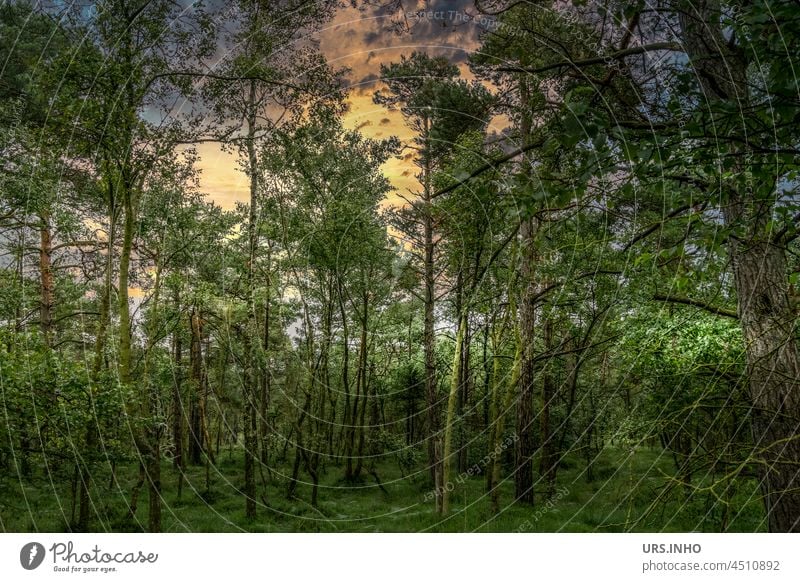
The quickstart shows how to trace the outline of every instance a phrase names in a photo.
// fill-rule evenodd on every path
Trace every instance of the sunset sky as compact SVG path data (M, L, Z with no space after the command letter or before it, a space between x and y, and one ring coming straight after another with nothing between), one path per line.
M319 35L320 47L333 67L349 67L350 111L343 117L346 128L358 129L368 138L384 138L394 135L405 141L412 137L412 132L405 126L401 114L373 103L372 95L379 86L380 64L392 62L416 50L445 56L461 68L462 76L471 78L466 63L469 53L478 46L478 34L486 28L486 18L471 19L476 15L473 3L466 0L446 1L404 2L403 8L391 10L371 7L341 9ZM237 201L246 201L248 196L246 177L239 171L235 156L221 151L217 145L208 143L199 145L202 190L225 209L232 208ZM385 164L384 171L399 192L419 189L414 176L416 169L407 153L405 159L392 159ZM386 203L396 203L399 199L396 193Z

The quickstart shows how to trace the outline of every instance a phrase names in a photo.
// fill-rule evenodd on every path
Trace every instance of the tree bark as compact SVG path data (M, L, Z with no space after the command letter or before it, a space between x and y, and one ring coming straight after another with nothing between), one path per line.
M800 532L800 361L796 339L796 317L789 305L786 256L783 249L763 239L771 207L756 209L753 201L733 197L725 211L726 220L730 225L741 224L743 220L753 225L746 242L732 237L729 248L738 300L738 311L745 344L750 396L754 409L751 418L753 436L769 530L773 532Z
M173 465L178 473L178 497L180 498L182 491L184 468L184 415L182 394L183 366L183 353L180 329L179 326L173 333L173 352L174 362L172 404L172 415ZM180 313L180 291L176 288L174 295L174 305L177 313Z
M341 281L339 281L338 290L338 297L343 329L342 346L343 353L342 370L342 383L344 394L343 428L344 446L344 453L346 466L345 471L345 480L349 482L353 480L354 471L353 466L354 431L354 422L355 414L351 414L351 402L349 372L350 353L349 344L349 327L345 308L343 292ZM360 374L356 376L360 380ZM361 388L359 384L357 391Z
M555 455L555 435L552 430L552 424L551 413L556 395L556 384L552 368L553 358L549 358L542 371L542 407L540 417L541 446L540 465L539 471L546 484L546 493L548 500L555 491L556 462ZM554 350L552 314L548 314L543 325L544 349L548 352Z
M192 309L189 316L191 333L190 340L190 377L191 389L189 419L189 445L188 449L190 462L194 465L200 465L202 461L202 455L205 447L203 436L204 432L203 428L204 420L203 416L205 407L202 402L204 392L203 387L205 373L203 364L202 343L202 318L196 307Z
M424 344L425 382L428 432L427 437L429 470L434 488L437 512L441 512L443 477L442 473L439 405L437 393L434 314L435 300L434 243L434 231L432 207L432 199L430 139L430 121L426 116L423 120L423 138L425 145L423 164L423 205L424 255Z
M262 384L259 405L259 428L261 463L266 466L269 458L269 445L270 427L268 417L268 412L271 395L271 372L266 365L261 378ZM265 306L264 313L263 349L265 362L269 362L271 318L271 267L272 263L271 248L268 248L266 269L267 273Z
M521 268L522 296L520 302L520 328L521 354L517 407L515 453L515 497L518 501L530 504L534 502L532 457L535 449L533 424L534 420L533 407L534 381L535 304L536 288L534 279L535 265L537 260L536 245L537 226L534 217L524 219L520 227L521 247ZM524 112L520 122L520 131L525 140L529 139L532 131L533 123L531 116L527 109L530 99L530 92L526 79L520 79L519 84L521 104ZM530 162L527 156L523 156L521 172L523 176L529 176L531 171Z
M99 316L96 330L94 360L92 368L92 385L90 389L90 397L94 398L101 372L105 364L105 350L111 311L111 298L113 275L113 254L116 238L116 217L113 190L109 192L108 205L109 229L106 244L106 258L104 270L104 278L102 294L100 300ZM79 512L77 530L84 532L89 530L91 500L89 491L91 476L90 466L86 463L82 463L80 473L81 485L80 489ZM86 456L91 457L97 449L97 440L99 428L96 424L90 423L86 428Z
M41 216L39 260L40 266L41 295L40 302L40 324L45 343L49 347L52 341L52 337L54 298L54 284L52 268L52 236L49 216L43 212Z
M355 412L352 421L358 424L358 441L356 467L353 474L353 478L358 479L363 465L363 449L365 434L365 415L369 400L367 381L368 333L368 293L365 289L362 297L363 307L361 318L361 326L357 376L356 399L354 405L354 411L360 411L357 417Z
M255 332L255 261L258 243L257 218L258 214L258 163L255 140L256 124L256 81L251 79L248 97L247 110L247 137L246 141L250 187L248 226L247 295L249 305L246 335ZM257 454L257 416L258 410L256 396L258 383L257 378L257 359L255 351L255 342L248 337L245 343L246 349L246 363L245 384L243 393L244 401L244 433L245 513L248 520L256 517L255 463Z
M517 391L516 441L515 446L515 469L514 476L516 501L532 504L534 500L533 484L534 480L532 458L535 450L534 439L534 425L533 400L535 379L534 360L535 318L535 301L534 265L536 260L535 243L535 225L533 219L526 219L521 226L522 248L522 257L521 276L523 283L523 294L520 309L520 330L521 350L520 373Z
M769 530L775 532L800 532L800 361L796 337L796 318L788 299L787 263L784 249L772 239L766 223L773 217L774 193L756 195L752 186L723 185L723 215L727 227L734 231L728 238L728 249L737 296L737 310L744 339L750 396L753 407L751 424L762 492ZM721 8L719 0L701 0L693 5L692 14L679 14L683 44L705 95L710 102L733 104L745 112L749 104L748 63L744 52L726 40L720 25ZM733 153L739 156L737 176L747 171L746 151L741 148Z
M459 317L459 321L454 352L454 357L450 389L448 401L445 425L443 461L443 485L441 509L441 514L447 514L449 510L449 500L452 458L452 443L456 404L459 388L461 383L462 359L462 346L464 339L466 324L466 315L462 313Z

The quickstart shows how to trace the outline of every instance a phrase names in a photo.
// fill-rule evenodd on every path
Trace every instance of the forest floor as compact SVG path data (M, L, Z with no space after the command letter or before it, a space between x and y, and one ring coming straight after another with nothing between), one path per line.
M423 469L403 475L395 463L386 462L375 467L383 488L369 474L358 484L347 484L343 478L343 468L329 463L320 481L318 508L310 506L311 486L307 483L298 484L295 499L286 499L286 484L292 468L286 463L257 478L261 494L256 519L249 520L244 516L242 452L223 450L207 476L205 466L188 467L181 495L177 492L177 472L166 462L162 468L163 530L167 532L494 532L764 531L763 512L754 482L742 480L726 493L695 480L691 488L674 484L672 459L658 449L641 448L634 451L608 448L593 462L593 480L587 479L586 463L578 458L564 460L554 494L546 501L543 487L537 487L534 506L512 503L513 478L501 482L500 511L493 515L483 476L454 473L450 515L436 516L434 498ZM68 532L72 509L71 489L52 484L70 481L41 474L22 483L9 474L0 478L0 530L9 531ZM93 483L93 531L142 531L147 525L147 491L142 488L135 522L129 518L128 502L138 472L133 465L118 470L118 485L109 488L109 474L99 472Z

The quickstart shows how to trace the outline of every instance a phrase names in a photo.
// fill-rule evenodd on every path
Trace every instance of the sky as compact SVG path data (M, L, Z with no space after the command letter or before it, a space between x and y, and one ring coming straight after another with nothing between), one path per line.
M332 20L319 34L320 48L332 66L351 69L348 77L350 110L344 115L345 128L359 130L365 137L378 139L395 136L407 142L414 136L398 111L390 111L372 102L372 94L381 86L379 78L381 64L399 60L401 55L419 51L445 56L460 68L464 78L471 78L466 62L469 54L479 46L479 33L490 25L485 17L478 16L471 0L434 0L416 2L403 0L401 4L388 9L364 5L340 9ZM206 143L197 147L200 156L201 188L213 200L225 209L233 208L238 201L247 201L249 194L246 176L239 171L236 156L222 152L216 144ZM412 157L407 150L402 158L388 160L383 169L397 191L387 199L387 204L401 203L400 194L419 190Z

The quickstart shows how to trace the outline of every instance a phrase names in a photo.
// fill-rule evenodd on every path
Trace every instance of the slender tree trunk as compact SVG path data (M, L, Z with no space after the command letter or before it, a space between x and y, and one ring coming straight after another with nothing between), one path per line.
M554 359L549 359L542 371L542 407L540 417L540 428L541 450L539 472L546 484L546 495L548 499L555 493L555 436L552 431L552 409L556 395L556 383L552 366ZM543 324L543 335L545 350L548 352L554 350L553 327L552 314L548 314Z
M173 334L173 346L174 368L173 377L172 410L173 422L172 429L173 451L173 465L178 473L178 498L181 497L183 483L185 463L184 456L184 415L182 393L183 367L183 353L180 329L176 328ZM174 302L176 313L180 313L180 291L176 288L174 294Z
M534 360L535 320L535 307L533 299L535 293L534 274L534 265L536 260L535 245L535 227L533 219L526 219L521 226L522 246L522 267L523 295L520 309L521 357L517 407L515 457L515 496L518 501L531 504L534 502L532 457L534 453L533 431L534 427L533 399L535 378Z
M427 437L429 469L434 488L437 512L441 513L443 478L442 472L440 422L436 375L435 330L434 309L435 305L434 234L432 199L430 139L430 121L426 116L423 120L423 138L425 145L423 164L423 201L424 259L424 342L425 382L428 432Z
M469 316L469 310L464 313L466 318L462 343L461 366L456 413L457 418L461 419L458 425L458 442L457 457L459 474L467 470L468 450L467 432L469 427L469 420L475 416L464 412L469 409L470 399L470 391L472 379L470 367L470 344L472 340Z
M120 253L120 263L118 281L118 291L119 345L119 360L118 367L120 382L123 386L129 386L131 382L131 366L132 358L131 353L132 329L129 300L129 288L130 262L133 244L135 225L135 213L132 198L133 194L129 192L125 197L122 247Z
M157 342L160 320L160 297L162 274L161 264L157 264L156 269L153 294L151 300L150 327L144 360L144 373L145 383L148 388L148 420L145 432L147 439L147 453L145 459L149 502L148 523L150 532L161 532L161 464L160 449L161 425L160 420L161 412L159 388L157 382L152 380L150 366L151 353Z
M354 478L359 478L362 466L362 459L365 428L364 423L366 409L369 403L369 398L367 382L368 333L368 293L365 291L362 298L363 306L363 312L361 316L361 327L357 374L357 380L356 399L361 394L361 401L360 408L356 402L356 410L361 410L357 420L354 415L353 421L358 424L358 444L356 458L356 468L354 472Z
M181 335L178 328L173 333L173 355L174 361L173 384L172 400L173 428L172 434L173 440L173 464L176 469L183 470L183 422L182 387L183 372L182 365L183 352ZM179 291L176 289L174 297L176 312L180 313L180 302Z
M52 337L54 298L54 284L52 268L52 238L49 214L42 213L41 217L39 258L40 268L41 293L40 304L40 325L46 346L51 346Z
M104 281L100 304L95 343L94 361L92 368L92 384L90 390L90 396L93 402L100 374L105 365L105 352L108 328L110 322L114 248L116 239L116 214L113 196L113 191L110 191L108 200L109 228L106 244L106 258L104 270ZM90 496L89 491L91 476L90 466L84 462L81 466L80 477L81 481L78 526L79 531L85 532L89 530L90 510ZM86 457L92 457L97 448L97 440L99 429L95 420L94 424L90 422L86 429Z
M202 404L203 392L203 379L205 374L203 368L202 339L203 332L201 315L196 307L193 307L189 315L191 335L190 340L190 381L191 387L189 421L189 445L188 449L190 462L194 465L201 465L204 447L203 428L204 419L203 418L204 408Z
M535 341L535 304L534 299L536 290L535 269L537 258L536 245L537 225L534 217L523 219L520 230L521 246L521 265L522 295L520 303L520 339L522 348L518 392L515 452L515 496L518 501L533 504L534 500L532 458L535 448L534 439L534 426L533 400L535 376L534 363ZM527 79L520 79L519 83L521 102L524 111L520 124L520 131L526 140L531 135L533 123L528 107L530 100L530 90ZM523 156L521 174L530 177L531 163L527 156Z
M271 394L270 395L271 381L271 371L268 367L263 370L259 410L259 433L261 445L261 463L266 466L269 458L269 443L270 429L268 417L268 412ZM269 248L267 254L267 271L266 292L264 316L264 327L263 348L265 361L269 362L271 318L271 248Z
M483 426L490 434L493 429L491 425L491 410L492 398L491 394L492 390L492 367L491 360L488 356L489 338L489 334L491 326L488 317L483 328L481 365L483 372L483 391L484 393L482 417L483 415Z
M459 321L454 352L453 368L445 424L443 463L443 484L441 513L446 515L449 511L449 499L452 457L452 437L455 414L457 395L461 381L461 370L462 346L464 338L466 323L466 315L462 313L459 317Z
M21 286L25 278L25 261L26 233L24 229L20 229L17 239L17 247L14 258L15 262L16 279ZM21 333L23 325L23 314L24 303L20 301L16 303L14 318L14 327L15 333Z
M506 418L511 410L520 378L521 359L523 350L517 325L516 309L512 298L511 311L511 320L514 326L515 346L515 353L510 381L505 386L500 380L500 340L499 333L495 333L493 339L492 406L491 421L493 426L488 451L489 463L487 469L487 489L490 494L491 507L494 514L499 513L499 503L501 468L501 461L500 454L504 448L502 439L504 435Z
M246 394L243 413L244 447L244 462L245 484L244 488L245 502L245 514L248 519L254 519L256 516L256 493L255 470L257 443L257 428L256 424L257 420L254 413L258 410L253 403L254 398L250 391L246 390ZM246 381L253 381L252 372L246 376Z
M344 451L345 461L345 480L349 482L353 480L353 441L354 424L350 409L351 403L349 372L349 361L350 357L349 342L349 329L348 320L345 308L342 285L340 280L338 287L338 299L343 328L342 333L342 384L344 395L343 428Z
M129 389L132 385L132 326L129 301L129 285L130 265L136 220L136 211L133 199L134 194L130 185L125 183L124 204L123 236L120 254L120 270L118 280L119 353L118 358L118 369L120 384ZM151 442L146 427L133 425L129 428L133 434L135 448L142 467L142 472L150 493L149 520L148 526L151 531L160 531L160 495L152 489L160 485L160 466L156 467L153 457L157 456L157 443ZM142 405L131 408L126 404L128 419L134 419L140 416L147 418L150 414L149 394ZM138 498L138 488L136 494Z
M257 220L258 214L258 162L255 139L256 127L256 81L251 79L248 97L247 112L247 136L246 143L248 159L248 172L250 183L250 193L248 227L248 254L247 275L248 323L245 334L249 336L255 329L256 302L255 297L255 264L258 242ZM252 520L256 515L255 463L257 454L257 417L258 409L256 395L257 380L255 342L248 337L246 341L246 367L244 393L244 437L245 509L246 517Z
M320 388L316 404L315 420L309 425L313 428L312 440L314 444L309 455L309 470L317 471L319 464L323 447L327 445L329 456L332 456L332 443L333 427L335 423L336 404L335 393L331 386L330 369L330 353L333 342L334 292L333 277L331 273L327 277L326 291L327 291L323 309L323 335L319 363L316 373L316 386ZM326 409L329 401L331 408L330 417L326 420Z
M118 307L119 329L118 371L120 384L124 387L130 389L132 385L132 325L129 301L129 287L130 265L136 220L133 196L130 185L124 184L125 191L123 198L124 206L123 233L118 280ZM145 430L143 426L134 425L129 427L133 435L134 443L141 467L141 474L148 484L152 482L147 472L149 465L147 460L151 453ZM132 408L126 400L127 419L135 419L140 416L146 416L150 413L148 404L141 404ZM138 498L138 487L136 487L132 496ZM148 402L150 398L144 398L143 402ZM136 504L132 502L131 506L135 508Z

